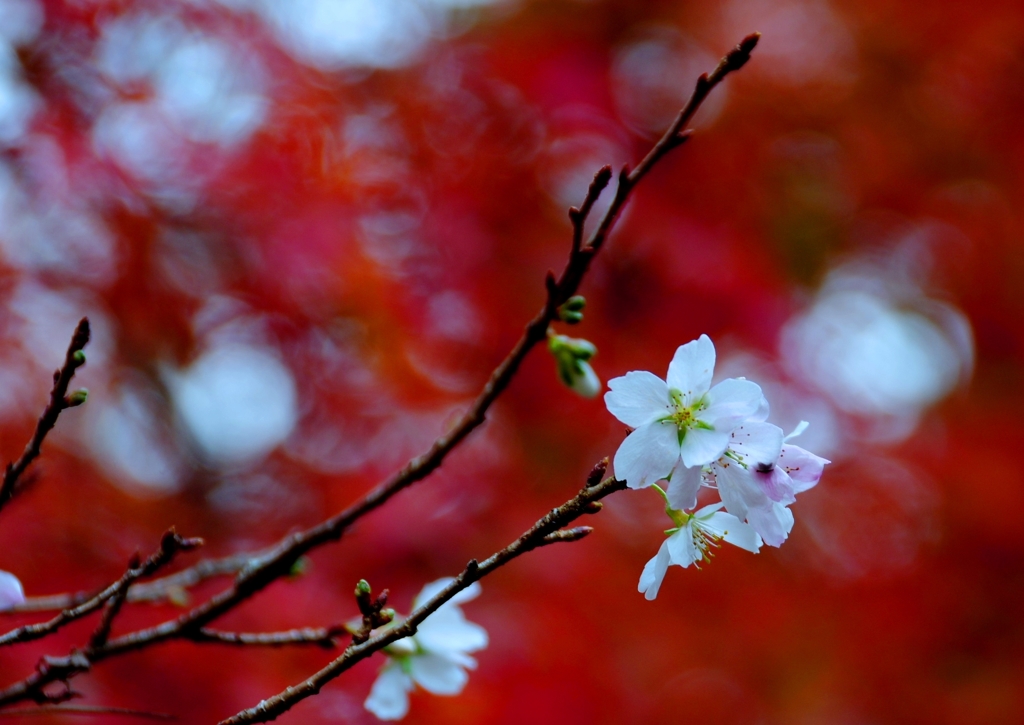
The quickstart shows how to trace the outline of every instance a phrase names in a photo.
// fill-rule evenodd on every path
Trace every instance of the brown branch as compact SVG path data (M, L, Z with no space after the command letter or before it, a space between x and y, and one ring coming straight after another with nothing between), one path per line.
M60 715L84 715L88 716L101 715L111 715L163 721L170 721L177 720L177 716L169 713L163 713L124 708L95 706L47 705L37 707L0 711L0 717L14 717Z
M485 420L486 411L509 383L525 357L536 344L546 339L548 327L557 317L559 306L575 293L593 257L603 244L626 200L639 179L674 147L679 145L680 128L688 122L711 90L731 71L739 68L745 63L758 38L756 34L748 37L722 60L711 76L701 76L693 95L673 125L632 174L621 173L616 198L587 244L579 247L574 244L563 272L557 279L550 272L547 278L547 298L544 306L531 321L510 353L494 371L477 398L449 432L437 439L426 453L413 459L399 471L342 512L318 525L285 538L269 553L241 571L234 585L176 620L109 643L115 649L134 650L154 639L165 640L205 626L289 571L296 560L316 547L338 539L356 521L382 505L396 494L424 478L441 464L449 452ZM575 236L580 235L588 213L610 179L611 169L606 167L597 172L579 212L571 213Z
M336 625L328 628L302 628L282 632L262 633L250 633L228 632L203 628L189 637L190 640L201 643L210 643L240 646L280 647L298 645L315 645L327 649L338 647L340 639L354 632L344 625Z
M588 534L591 527L580 527L568 530L564 536L557 536L563 526L594 510L591 505L612 493L626 488L625 482L609 478L594 486L584 488L578 495L539 520L515 541L482 562L471 560L464 570L443 590L413 611L400 626L382 632L362 643L353 642L338 658L306 680L220 723L220 725L240 725L244 723L260 723L272 721L302 700L319 693L322 687L362 660L400 639L414 635L422 622L458 593L518 557L536 548L558 541L575 541L586 535L578 533L585 530Z
M149 582L137 583L128 591L127 603L158 603L166 601L177 602L188 589L210 578L234 575L254 561L268 554L268 550L259 552L247 552L216 559L205 559L188 568L175 573ZM93 598L96 592L78 592L32 597L28 597L24 603L15 606L0 613L7 614L59 611L76 607Z
M101 660L173 639L190 639L210 623L290 571L295 561L314 548L339 539L354 522L387 502L391 497L419 481L441 465L448 454L484 421L490 406L507 387L530 350L546 338L549 324L557 319L558 308L575 293L589 267L590 261L603 245L637 182L666 154L686 139L683 129L709 93L726 75L744 65L759 36L747 37L725 57L710 75L699 78L693 95L672 126L631 174L626 168L620 172L615 198L587 243L582 245L582 229L595 201L610 180L610 168L599 170L579 211L570 212L575 237L566 266L557 278L550 271L546 279L547 294L544 306L527 325L520 339L491 375L479 395L450 431L436 440L427 452L409 461L406 466L337 515L309 529L288 536L271 549L254 557L240 570L232 586L175 619L113 639L96 648L76 651L65 657L46 657L31 676L0 691L0 706L28 699L53 703L41 688L52 682L65 682ZM416 612L424 614L387 633L353 645L325 671L305 682L299 700L314 693L322 684L386 644L414 632L418 623L454 593L447 590ZM488 571L533 548L556 541L543 539L568 521L547 528L536 538L522 539L485 562ZM467 585L481 576L475 562L456 580ZM598 511L596 497L586 503L586 512ZM568 541L586 534L567 534Z
M49 401L38 421L32 437L19 458L7 464L0 486L0 511L13 497L18 481L30 465L40 454L42 443L64 409L81 404L85 399L84 395L75 394L68 396L68 388L77 369L85 364L85 356L83 350L90 337L90 328L88 318L83 318L79 323L72 337L62 368L54 372L52 388Z
M150 575L169 562L179 552L194 549L203 543L200 539L183 539L172 529L162 537L160 549L140 565L136 557L119 580L110 585L87 601L73 608L65 610L49 621L37 624L20 627L0 636L0 646L36 640L51 634L67 624L83 617L106 604L110 607L105 615L100 627L94 635L94 646L105 644L109 631L109 627L121 606L130 586L138 579Z

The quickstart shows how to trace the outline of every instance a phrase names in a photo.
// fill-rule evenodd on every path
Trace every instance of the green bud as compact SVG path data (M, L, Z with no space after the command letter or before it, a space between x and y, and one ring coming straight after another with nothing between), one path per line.
M86 362L86 356L83 350L77 350L73 353L72 360L76 366L83 366Z
M564 303L563 308L570 311L577 312L581 311L585 308L586 302L585 298L581 295L576 295L571 297Z
M558 310L558 314L560 319L568 324L577 324L582 321L583 317L582 310L584 309L586 302L584 297L577 295L567 300Z
M67 407L76 407L86 402L88 395L88 390L83 388L72 392L66 399L66 403Z
M595 397L602 388L600 381L588 362L597 353L597 349L591 342L562 335L549 334L549 349L555 358L559 376L563 383L582 396L589 398Z
M361 595L366 597L372 593L371 587L365 579L360 579L356 586L355 593L357 597Z
M394 609L390 608L384 608L379 612L378 619L381 625L389 623L394 620L396 613Z
M289 577L298 577L304 575L309 571L311 564L310 560L307 557L303 556L297 559L293 564L289 572Z

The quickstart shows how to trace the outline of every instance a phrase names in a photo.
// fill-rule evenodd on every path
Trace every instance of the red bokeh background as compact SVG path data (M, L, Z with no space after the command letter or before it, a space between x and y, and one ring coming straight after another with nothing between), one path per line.
M1024 162L1024 10L1019 3L761 1L701 2L393 0L378 2L0 0L3 71L0 88L0 444L8 460L21 452L78 316L89 314L96 330L80 380L91 391L87 405L66 413L46 445L34 484L0 516L0 568L17 573L30 596L95 588L118 577L132 551L152 551L166 527L207 540L207 557L258 548L340 510L429 444L473 396L542 301L544 272L562 266L571 235L565 212L600 165L637 162L684 99L696 76L751 30L765 34L749 66L728 79L695 120L696 135L644 181L581 290L589 300L583 325L559 330L594 341L602 380L639 368L663 375L675 347L707 332L717 343L723 373L762 381L783 428L808 419L807 447L834 460L817 488L801 496L790 541L757 556L726 549L700 571L672 568L656 602L636 593L636 579L668 526L654 493L626 491L609 499L588 540L536 552L489 577L466 613L492 636L461 697L414 695L407 723L1018 723L1024 721L1024 480L1015 461L1024 396L1024 257L1020 211ZM305 575L278 583L217 625L257 632L346 621L356 613L351 593L358 578L389 589L400 612L422 586L504 546L552 506L573 496L593 462L613 453L624 432L600 401L577 398L557 381L551 356L538 349L480 429L437 472L310 559ZM171 712L187 723L216 722L309 676L333 657L321 649L243 650L175 643L103 663L73 682L87 703ZM381 662L372 659L283 717L288 722L377 722L361 705ZM91 620L41 642L0 649L0 688L25 676L42 654L62 654L89 635ZM118 620L117 632L175 615L173 606L134 606ZM224 585L222 580L193 591L193 602ZM4 629L36 618L4 615Z

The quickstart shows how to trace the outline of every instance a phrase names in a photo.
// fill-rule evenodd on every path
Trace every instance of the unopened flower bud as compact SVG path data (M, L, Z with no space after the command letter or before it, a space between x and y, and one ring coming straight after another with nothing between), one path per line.
M302 556L293 563L289 571L289 577L298 577L307 573L310 567L310 562L308 558L304 556Z
M568 324L576 324L583 320L583 312L586 302L584 297L579 295L575 295L565 302L558 310L559 318Z
M559 377L566 385L583 397L593 398L602 390L601 382L588 362L597 352L596 347L588 340L572 338L562 335L550 334L548 346L556 360Z
M73 361L76 366L83 366L86 362L86 356L84 350L76 350L72 356Z
M585 298L581 295L576 295L571 297L564 303L563 308L567 310L577 312L581 311L585 308L586 302Z
M88 390L84 388L75 391L65 398L67 407L76 407L86 402L88 395Z

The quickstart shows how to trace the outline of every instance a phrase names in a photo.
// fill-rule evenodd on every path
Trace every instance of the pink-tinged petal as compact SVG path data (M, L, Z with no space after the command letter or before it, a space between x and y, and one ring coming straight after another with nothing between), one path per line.
M713 468L719 492L726 509L730 513L736 516L741 520L746 519L751 508L770 505L770 501L767 496L754 481L749 471L734 461L727 459L722 459L714 464Z
M729 513L717 512L703 520L699 520L697 524L729 543L756 554L762 544L761 539L753 528Z
M642 572L639 582L638 591L644 594L648 601L655 599L657 595L670 562L669 557L667 541L662 543L656 556L647 562Z
M630 488L643 488L669 476L679 457L680 452L677 429L674 425L654 422L640 427L628 435L616 452L613 463L615 476L620 480L625 480Z
M468 680L468 675L464 669L444 656L429 654L411 656L409 663L410 674L414 682L432 694L441 695L454 695L461 692Z
M799 493L814 487L818 482L823 472L824 466L831 462L797 446L786 444L782 449L779 460L777 465L787 472L792 480L794 493Z
M688 467L694 467L706 465L717 459L725 452L730 439L728 430L713 430L702 428L687 429L682 442L679 447L683 463Z
M398 662L391 661L381 672L372 687L368 697L364 703L364 707L378 718L382 720L401 720L407 713L409 708L408 693L413 687L412 679L404 673Z
M763 394L759 385L747 380L731 378L719 383L709 390L705 398L705 408L698 413L698 418L713 428L730 430L762 409Z
M766 544L775 547L782 546L793 526L793 518L790 510L781 504L773 503L768 506L758 507L749 511L747 521L762 538Z
M771 471L765 473L755 470L751 471L753 479L771 501L787 505L795 502L795 492L792 480L788 474L779 466L774 466Z
M624 376L611 379L608 383L609 390L604 397L605 404L610 413L623 423L634 428L638 428L648 423L665 417L670 414L668 388L665 382L650 372L644 371L631 371Z
M782 429L774 425L763 422L751 421L745 421L737 426L730 434L729 448L742 458L743 462L752 470L769 470L775 466L781 452L783 441L783 433Z
M696 466L687 468L680 459L673 469L667 490L668 504L674 509L682 511L693 509L697 502L697 497L702 481L702 467Z
M684 402L688 405L699 399L709 390L715 365L716 357L714 345L707 335L701 335L698 339L681 346L676 351L670 364L667 377L668 387L680 391L683 395Z
M25 602L24 592L20 581L12 574L5 571L0 571L0 611L4 611L12 608Z

